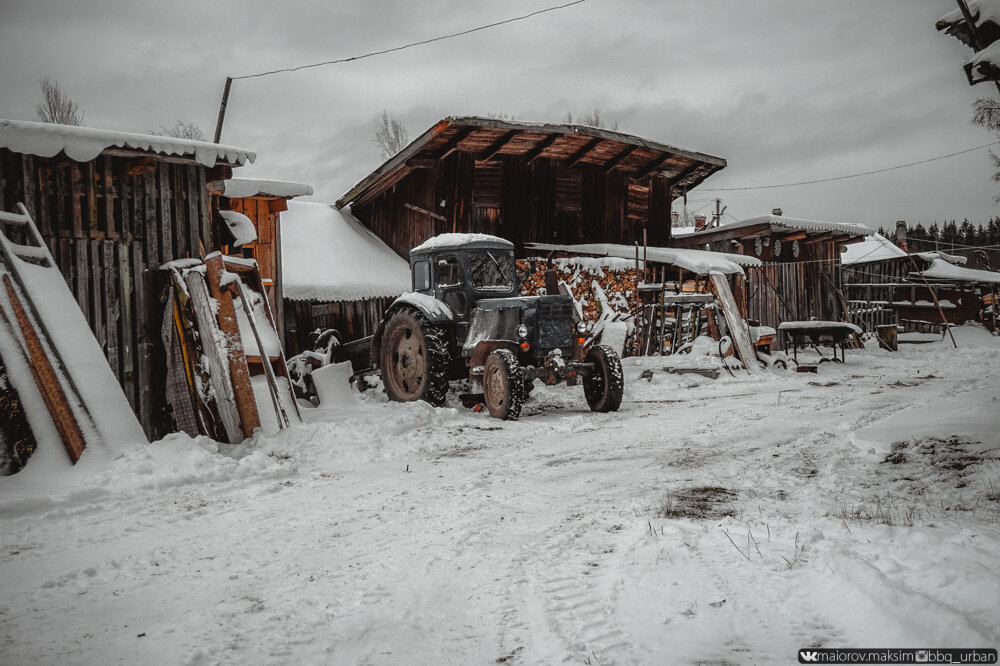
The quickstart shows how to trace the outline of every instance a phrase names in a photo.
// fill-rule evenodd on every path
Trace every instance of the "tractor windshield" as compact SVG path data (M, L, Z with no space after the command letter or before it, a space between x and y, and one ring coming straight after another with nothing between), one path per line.
M468 268L469 278L474 289L483 292L509 292L513 289L515 271L513 256L508 252L493 250L471 251L468 256Z

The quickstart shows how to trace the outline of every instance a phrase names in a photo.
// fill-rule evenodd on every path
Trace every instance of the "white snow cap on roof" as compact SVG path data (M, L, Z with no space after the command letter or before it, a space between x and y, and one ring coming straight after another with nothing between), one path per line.
M841 256L842 264L847 265L901 258L907 256L906 252L878 233L860 242L847 245Z
M349 208L339 210L328 204L290 201L286 211L281 212L282 281L284 297L292 300L343 301L382 297L395 297L411 289L409 263L400 257L352 215Z
M258 237L256 228L250 218L236 211L226 210L219 210L220 213L227 225L234 238L233 246L237 247L254 242Z
M935 259L941 259L949 263L959 265L967 264L968 258L963 256L954 255L939 251L930 251L928 252L924 252L914 253L918 256L927 261L932 261Z
M933 258L928 269L913 274L926 278L937 280L950 280L966 282L975 282L993 284L1000 284L1000 273L991 271L971 269L955 265L941 258Z
M224 190L222 194L228 198L241 198L259 196L279 197L288 199L301 196L312 196L313 188L309 185L288 181L242 178L231 178L223 182Z
M828 231L845 233L856 235L870 236L874 234L872 230L860 224L852 223L835 223L773 215L764 215L726 224L705 231L712 231L720 229L726 230L766 223L776 226L789 229L821 232Z
M162 136L148 135L38 122L7 120L0 119L0 146L14 152L51 158L62 151L70 158L78 162L86 162L94 159L106 149L114 147L178 156L189 156L202 165L210 167L220 161L237 166L256 160L256 153L241 148L205 142Z
M977 27L977 28L987 21L991 21L1000 26L1000 0L967 0L967 5ZM961 9L957 8L952 10L940 18L938 22L951 25L954 25L960 22L964 24L964 16Z
M713 272L719 272L727 274L743 273L743 267L761 266L762 262L757 258L744 255L677 248L646 247L645 252L646 260L677 266L697 274L709 274ZM528 243L525 247L534 250L555 251L631 259L635 259L635 247L616 244L592 244L558 245L535 243Z
M505 239L493 235L473 233L445 233L430 238L411 250L411 252L422 251L426 250L461 246L471 242L489 242L504 245L513 248L513 243Z

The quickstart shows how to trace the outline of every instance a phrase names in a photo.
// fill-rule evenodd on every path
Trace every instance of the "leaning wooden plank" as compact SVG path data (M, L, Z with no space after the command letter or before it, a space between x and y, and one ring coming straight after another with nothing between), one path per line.
M78 461L86 445L85 438L56 372L14 288L9 275L4 274L3 279L5 290L18 328L24 339L24 355L29 361L29 365L40 394L53 421L69 457L74 464ZM13 325L4 309L0 307L0 315L17 340Z
M762 372L753 346L751 342L747 321L741 317L726 276L720 273L712 273L710 277L713 290L717 296L727 322L737 355L750 374L758 374Z
M236 444L244 439L229 370L228 357L223 356L220 349L222 335L216 322L204 277L199 273L192 271L185 276L187 292L194 310L203 356L208 359L210 384L213 390L217 409L230 444Z
M3 249L3 262L20 290L28 310L57 370L62 372L67 391L72 391L81 404L83 414L77 413L77 419L86 432L88 428L84 423L84 417L92 423L100 449L107 460L119 455L126 447L135 443L148 441L128 405L102 351L90 331L87 322L50 255L41 265L22 261L12 254L9 239L0 232L0 245ZM24 217L29 237L37 248L42 246L40 234L23 207L19 206L19 213ZM94 443L88 438L88 446Z
M219 327L225 339L231 378L236 403L244 436L249 438L260 426L260 420L250 379L249 371L241 340L232 294L223 282L223 277L239 280L236 276L225 271L221 254L216 251L205 257L206 277L211 295L217 302L217 318Z

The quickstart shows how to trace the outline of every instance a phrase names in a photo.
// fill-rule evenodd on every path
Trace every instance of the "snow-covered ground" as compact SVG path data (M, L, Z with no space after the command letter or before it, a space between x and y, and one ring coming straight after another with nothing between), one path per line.
M846 365L823 363L816 374L774 370L759 377L663 373L665 358L628 360L625 401L619 414L591 415L579 388L536 389L519 422L501 422L461 408L388 403L380 392L342 399L336 409L306 410L307 424L235 448L179 436L128 451L105 471L81 477L61 492L16 476L0 482L0 664L77 664L496 664L765 664L794 662L800 646L997 647L1000 642L1000 339L968 326L958 330L959 349L946 342L905 346L897 355L876 349L848 350Z

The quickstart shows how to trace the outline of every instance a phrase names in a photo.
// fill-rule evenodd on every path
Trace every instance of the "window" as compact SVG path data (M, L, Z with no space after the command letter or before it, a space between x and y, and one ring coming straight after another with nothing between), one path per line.
M438 287L452 287L462 285L462 276L461 267L456 257L440 258L437 265L437 279Z
M513 256L510 252L484 250L475 252L469 253L469 267L470 279L474 288L479 291L508 293L513 288L515 271Z
M430 271L429 262L427 260L415 262L413 268L413 287L414 291L424 291L429 290L431 285L430 276Z

